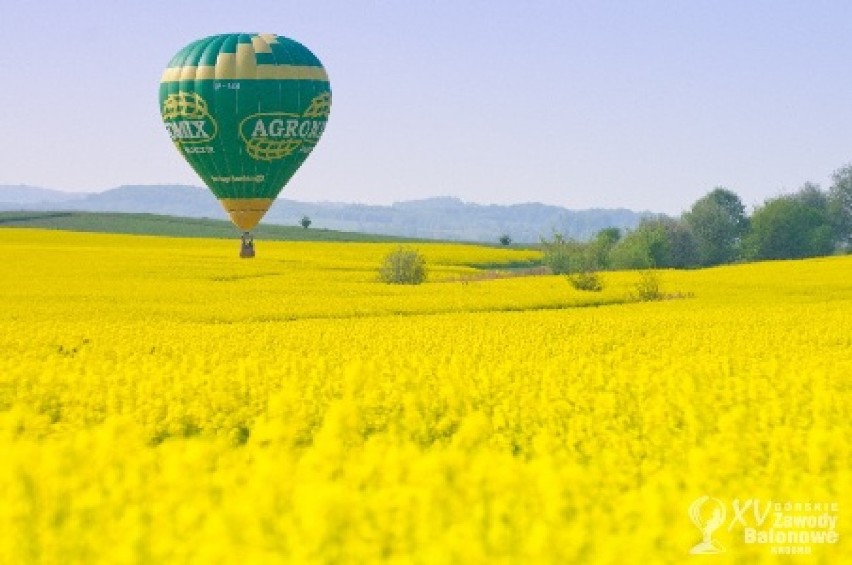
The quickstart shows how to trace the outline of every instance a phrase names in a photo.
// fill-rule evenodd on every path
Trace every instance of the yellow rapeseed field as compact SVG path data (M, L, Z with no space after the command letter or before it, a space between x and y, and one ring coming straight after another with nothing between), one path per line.
M740 563L802 561L777 552L809 552L808 563L852 563L852 449L852 256L660 273L664 291L679 298L645 303L625 301L639 274L605 273L602 293L581 293L557 276L478 279L471 265L534 259L536 252L444 244L418 244L431 270L428 284L398 287L377 282L377 264L394 245L260 242L255 260L238 260L234 242L3 229L0 237L0 563L582 563ZM695 546L717 555L689 555ZM778 540L794 531L810 537Z

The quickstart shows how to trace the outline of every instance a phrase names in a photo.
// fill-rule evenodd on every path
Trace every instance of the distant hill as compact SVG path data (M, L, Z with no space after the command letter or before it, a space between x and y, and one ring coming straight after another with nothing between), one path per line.
M54 190L24 185L0 185L0 209L7 209L10 207L25 205L29 206L48 205L52 205L58 203L64 203L82 199L88 194L84 193L70 193Z
M305 214L311 218L313 228L417 238L467 241L494 242L505 232L517 243L537 242L541 236L550 236L555 230L576 239L586 239L601 229L609 227L628 229L635 227L643 217L654 215L649 212L636 212L625 209L595 209L574 211L559 207L537 203L509 205L484 205L467 203L451 196L395 203L389 206L323 202L311 203L278 198L263 220L265 225L296 225ZM75 194L27 186L0 186L0 210L15 211L75 211L143 213L226 220L227 216L216 200L206 189L183 185L139 185L123 186L98 193Z

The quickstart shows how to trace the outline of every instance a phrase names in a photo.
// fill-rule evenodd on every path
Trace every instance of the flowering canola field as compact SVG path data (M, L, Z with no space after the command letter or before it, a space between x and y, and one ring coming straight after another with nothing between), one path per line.
M852 563L852 449L852 256L660 273L664 291L683 294L680 299L641 303L626 301L637 273L606 273L603 293L575 292L563 277L545 276L476 280L474 266L534 259L535 252L446 244L418 245L430 267L430 283L413 287L377 283L376 266L393 245L261 242L256 260L237 260L234 242L3 229L0 240L0 563L684 563L694 560L733 563L800 561L777 553L807 551L811 563ZM746 527L769 537L777 512L815 519L798 529L834 533L833 542L746 543ZM709 557L688 554L706 535L719 552ZM718 526L709 515L721 507L725 518Z

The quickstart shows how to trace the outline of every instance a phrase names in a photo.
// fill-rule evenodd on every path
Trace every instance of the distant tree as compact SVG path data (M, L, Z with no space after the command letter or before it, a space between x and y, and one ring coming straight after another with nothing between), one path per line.
M665 233L668 249L665 266L680 269L698 266L700 262L698 247L695 236L689 226L681 220L666 218L661 220L663 229Z
M627 233L613 248L609 255L611 267L621 269L682 268L694 266L698 263L697 247L691 232L683 222L664 216L663 217L649 218L642 220L637 228Z
M808 183L801 188L799 192L768 200L752 214L750 230L745 239L743 244L745 256L750 259L787 259L819 256L830 254L834 248L836 236L830 217L828 199L818 186Z
M560 233L554 233L553 239L549 240L542 238L543 262L555 274L566 275L569 282L575 289L583 291L599 291L603 289L603 282L598 272L601 268L595 242L581 242L565 237Z
M847 249L852 247L852 164L848 164L833 173L832 178L833 182L829 190L828 199L828 209L837 244Z
M566 238L560 233L554 233L552 239L541 238L541 246L543 254L542 262L556 275L594 271L598 269L593 253L589 244L579 242L570 238Z
M591 241L592 251L597 268L602 269L607 269L610 265L610 254L612 250L621 238L622 234L619 228L611 227L600 230Z
M655 265L655 253L661 244L662 234L651 220L642 220L636 228L627 232L613 248L609 255L610 268L628 270L639 269L648 269Z
M308 229L313 221L306 215L301 218L300 223L300 224L304 229Z
M690 210L683 215L683 220L693 235L697 248L699 264L706 266L730 262L737 258L741 241L748 228L748 219L745 213L745 209L739 197L734 192L722 187L718 187L694 203Z
M501 245L506 246L510 245L512 242L512 238L507 234L503 234L499 237L499 241Z
M827 208L828 199L826 193L823 192L818 184L809 182L805 182L798 191L791 196L798 201L810 207L823 210Z

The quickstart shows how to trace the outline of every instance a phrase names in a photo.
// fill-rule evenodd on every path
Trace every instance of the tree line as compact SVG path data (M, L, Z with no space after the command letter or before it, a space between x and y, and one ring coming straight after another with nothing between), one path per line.
M635 229L624 232L617 228L609 228L599 231L590 241L580 242L555 234L551 240L542 239L545 262L556 273L579 273L613 269L683 268L705 267L743 261L807 258L852 251L852 163L834 172L831 185L827 191L813 183L806 183L796 192L768 199L748 216L739 195L726 188L717 187L696 202L678 218L659 216L644 219Z

